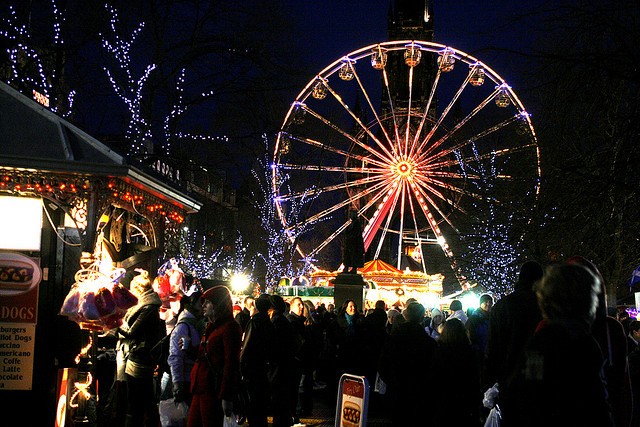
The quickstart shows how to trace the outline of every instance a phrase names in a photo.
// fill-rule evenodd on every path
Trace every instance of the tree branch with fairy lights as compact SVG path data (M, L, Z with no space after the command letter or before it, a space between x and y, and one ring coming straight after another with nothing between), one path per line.
M116 9L108 5L104 5L110 16L110 27L111 33L109 37L102 35L102 46L111 58L113 63L113 68L103 67L114 91L126 105L130 116L125 136L129 149L128 154L135 157L146 154L145 140L152 140L152 132L151 125L143 113L143 91L151 73L156 67L155 63L146 66L140 77L135 78L131 58L131 49L137 38L144 29L144 22L140 23L134 31L125 38L121 37L119 33L122 26Z
M223 247L214 248L213 244L209 242L206 235L199 235L197 231L193 231L185 229L180 238L180 255L178 256L179 262L185 266L185 271L198 278L205 279L214 278L217 270L224 268L227 264L229 259L229 255L225 253Z
M288 185L289 176L278 170L271 162L269 156L269 144L267 138L263 137L265 145L265 157L258 161L258 167L253 169L252 174L258 185L259 191L251 193L254 206L258 211L262 228L266 234L266 248L264 252L259 252L258 256L266 265L265 281L268 288L273 289L282 277L295 277L306 274L312 267L308 260L301 259L296 250L296 242L313 229L317 221L298 221L305 207L318 196L318 192L312 187L289 201L288 209L284 214L289 224L303 224L296 228L284 228L276 210L275 198L276 194L272 189L272 182L276 182L279 187Z
M14 8L10 5L8 17L0 19L0 36L6 39L9 43L8 53L10 70L7 83L33 98L39 103L66 118L71 115L76 91L67 89L64 80L64 58L62 27L65 19L61 9L57 5L56 0L51 0L52 16L52 23L51 40L46 43L36 41L31 30L31 24L20 24L18 14Z
M490 197L487 197L488 203L485 210L479 210L485 214L472 228L471 232L462 237L468 244L465 258L470 266L467 273L471 282L475 282L497 296L502 296L513 290L513 279L516 273L518 260L520 259L518 248L513 243L513 232L512 227L514 215L509 213L508 218L497 218L496 201ZM470 180L478 194L490 194L493 187L493 180L497 177L498 173L495 163L495 156L491 156L485 164L480 159L474 143L472 148L476 161L473 167L461 161L459 163L463 175L474 174L481 178L477 180Z

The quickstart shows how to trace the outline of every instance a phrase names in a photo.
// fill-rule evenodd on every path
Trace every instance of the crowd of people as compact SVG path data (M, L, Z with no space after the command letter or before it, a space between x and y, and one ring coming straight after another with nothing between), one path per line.
M341 373L365 376L371 386L371 397L380 416L390 419L395 426L482 426L491 408L500 412L503 426L565 425L640 426L640 321L631 320L622 323L607 313L603 280L596 266L580 256L544 268L533 260L522 264L513 292L496 301L489 293L481 296L476 310L465 310L460 300L452 300L448 307L425 307L413 298L390 307L381 300L364 313L357 301L347 300L338 309L298 298L285 301L281 296L264 294L242 300L237 308L227 287L219 286L185 295L180 302L180 313L172 326L167 326L169 345L166 367L161 374L160 399L187 404L182 419L173 421L174 426L222 426L225 417L241 413L251 427L266 427L270 416L274 427L290 427L311 414L319 388L334 396ZM129 312L119 333L118 379L126 384L127 402L121 422L125 426L158 426L158 413L154 407L153 362L149 345L160 321L158 314L159 304L146 276L132 282L132 290L141 302ZM482 394L494 385L499 392L487 401Z

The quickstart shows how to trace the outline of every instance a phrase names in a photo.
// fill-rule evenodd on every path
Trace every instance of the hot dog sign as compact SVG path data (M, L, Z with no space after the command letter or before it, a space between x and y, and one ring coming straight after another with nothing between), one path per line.
M42 278L42 274L38 260L19 253L0 251L0 390L32 390L33 366L35 342L35 331L37 320L38 286Z
M366 426L366 420L368 408L369 387L367 378L348 374L343 374L340 381L335 425L341 427L361 427Z

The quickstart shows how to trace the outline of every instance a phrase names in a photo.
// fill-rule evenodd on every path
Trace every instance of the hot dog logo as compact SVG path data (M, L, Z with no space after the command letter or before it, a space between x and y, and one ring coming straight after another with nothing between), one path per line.
M29 266L4 266L0 265L0 282L21 284L25 284L31 281L33 277L33 268Z
M23 255L15 253L4 253L0 252L0 290L15 291L19 293L28 291L35 284L39 281L41 276L39 268L35 262L29 258Z
M342 412L342 425L345 427L359 427L360 423L361 413L361 409L359 405L353 402L345 401L343 405Z

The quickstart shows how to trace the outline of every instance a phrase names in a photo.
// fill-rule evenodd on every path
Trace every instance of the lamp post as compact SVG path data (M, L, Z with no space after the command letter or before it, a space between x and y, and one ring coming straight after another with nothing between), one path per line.
M237 295L245 291L249 287L250 281L246 274L240 273L235 273L231 276L230 280L232 292Z

